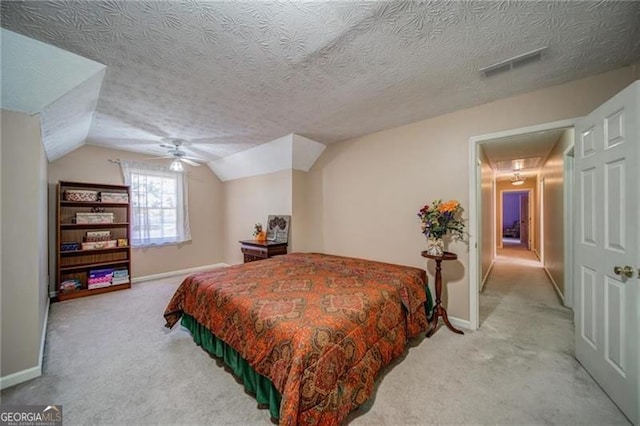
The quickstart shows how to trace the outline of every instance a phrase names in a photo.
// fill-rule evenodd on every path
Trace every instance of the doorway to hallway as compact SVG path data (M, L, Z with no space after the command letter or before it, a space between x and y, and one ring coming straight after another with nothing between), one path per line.
M501 195L502 200L501 207L501 242L498 247L526 250L530 250L529 237L530 229L529 217L531 216L529 211L530 201L530 190L502 190Z
M565 262L564 247L567 231L563 193L572 191L563 181L564 165L563 159L567 147L573 146L575 120L565 120L474 137L470 138L470 163L475 171L470 176L470 189L469 222L470 243L469 272L470 276L469 295L470 299L469 312L471 329L480 326L479 307L479 293L487 281L488 276L497 260L498 250L503 248L502 223L502 190L530 190L529 205L529 250L521 251L535 255L542 263L544 269L562 300L565 294L571 295L573 290L572 281L564 281L563 276L570 267ZM506 242L517 244L517 240Z

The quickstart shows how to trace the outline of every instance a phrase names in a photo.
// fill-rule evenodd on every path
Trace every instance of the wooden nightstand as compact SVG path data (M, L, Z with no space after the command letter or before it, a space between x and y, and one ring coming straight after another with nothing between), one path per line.
M265 259L278 255L282 255L287 254L287 243L271 241L243 240L245 241L239 241L241 244L241 250L244 256L244 263Z

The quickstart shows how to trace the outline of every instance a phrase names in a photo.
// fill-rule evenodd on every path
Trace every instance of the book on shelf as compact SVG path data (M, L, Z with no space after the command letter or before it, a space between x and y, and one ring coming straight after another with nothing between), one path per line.
M88 283L88 289L90 290L99 288L108 287L111 285L111 282L109 281L105 282L95 283Z
M113 278L128 277L129 276L128 269L119 269L113 271Z
M105 287L111 284L112 279L114 270L113 268L104 268L102 269L94 269L89 271L88 284L88 289L96 288Z
M70 292L74 291L79 290L83 287L79 279L68 279L60 283L59 287L59 291L62 293Z
M104 277L96 278L90 278L88 279L88 283L89 285L106 283L110 283L112 279L112 277L108 276Z
M113 276L114 270L113 268L105 268L103 269L91 269L89 272L89 278L96 278L108 276Z
M111 231L107 230L103 230L99 231L88 231L85 233L85 237L88 238L103 238L110 239L111 235Z

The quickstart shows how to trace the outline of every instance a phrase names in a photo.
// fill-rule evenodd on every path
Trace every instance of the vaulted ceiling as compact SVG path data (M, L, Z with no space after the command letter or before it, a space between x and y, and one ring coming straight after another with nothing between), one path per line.
M108 66L86 142L148 153L162 152L159 144L163 138L176 137L190 141L189 154L211 161L293 133L327 144L582 77L634 63L640 58L640 2L631 1L441 1L419 2L393 1L219 1L55 1L2 1L1 26ZM544 60L491 77L480 76L478 69L547 45Z

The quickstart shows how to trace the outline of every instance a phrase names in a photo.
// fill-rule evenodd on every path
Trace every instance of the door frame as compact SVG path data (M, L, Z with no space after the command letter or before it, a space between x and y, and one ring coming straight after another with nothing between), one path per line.
M529 224L528 225L528 237L529 241L532 241L531 233L532 211L532 205L531 200L533 195L533 191L530 187L526 189L504 189L499 191L500 193L501 207L500 212L495 213L499 215L500 221L500 237L499 246L503 247L503 237L502 231L504 228L504 219L503 215L504 205L504 193L511 193L515 192L526 193L529 201L528 204L529 208L528 209ZM528 243L528 250L531 250L531 244ZM522 213L520 213L519 222L522 218ZM498 205L496 203L494 206ZM494 207L495 211L497 209Z
M565 264L573 265L574 259L574 249L573 242L574 232L572 220L574 212L574 204L573 200L574 194L574 175L575 163L574 155L575 137L574 142L566 148L563 154L564 163L563 184L563 194L564 200L563 204L564 222L564 258ZM573 308L574 300L573 271L573 267L564 267L564 278L565 292L563 300L566 307Z
M536 232L538 233L533 236L537 236L538 245L537 250L533 249L544 269L545 265L544 234L544 200L545 182L545 178L540 176L540 172L538 172L537 181L537 199L538 211L535 220L537 221ZM530 249L533 248L533 243L530 244ZM533 242L533 238L530 238L530 241Z
M469 139L469 258L469 329L474 330L479 329L479 291L482 280L481 273L481 249L479 245L481 241L482 219L482 208L480 196L481 192L481 186L479 159L480 159L479 150L482 144L496 139L549 130L573 128L580 117L574 118L507 130L483 135L473 136ZM565 271L568 266L565 261ZM567 288L565 282L565 293Z

